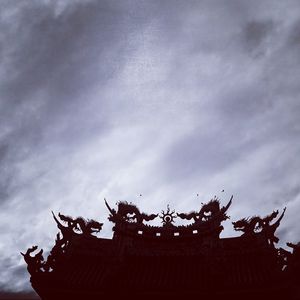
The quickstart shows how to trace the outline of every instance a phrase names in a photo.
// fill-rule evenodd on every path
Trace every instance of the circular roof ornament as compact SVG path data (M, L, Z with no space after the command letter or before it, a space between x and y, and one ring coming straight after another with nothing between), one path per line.
M174 224L174 219L177 217L175 213L175 210L174 210L171 212L168 204L167 206L167 211L162 211L162 215L159 216L162 220L163 225L172 225L173 222Z

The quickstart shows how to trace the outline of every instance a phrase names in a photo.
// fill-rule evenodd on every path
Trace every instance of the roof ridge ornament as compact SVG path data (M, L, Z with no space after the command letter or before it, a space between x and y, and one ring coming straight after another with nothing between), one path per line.
M292 252L273 246L278 240L275 233L285 213L286 208L280 213L276 210L263 218L257 216L241 219L246 225L238 227L238 221L233 222L234 228L242 232L241 236L225 238L219 237L223 227L221 223L229 218L226 213L232 202L232 196L226 206L221 205L219 200L215 197L203 205L196 211L186 214L174 212L169 206L158 215L142 213L134 204L123 201L118 202L116 209L111 208L105 198L105 203L110 213L109 220L114 223L114 234L112 239L92 235L102 228L102 223L79 217L75 218L60 214L56 215L51 212L59 230L55 242L45 261L42 251L35 245L22 254L31 277L32 286L42 298L52 299L61 298L63 294L69 299L77 299L78 292L86 298L121 298L129 294L134 300L153 294L159 278L163 279L157 294L158 298L163 298L170 293L170 287L175 289L172 296L186 297L188 279L193 290L191 297L200 298L207 294L208 288L214 287L214 291L209 296L214 299L221 295L229 296L223 299L244 298L252 288L258 297L264 285L263 296L269 291L277 299L278 290L274 288L274 283L282 282L284 297L287 290L292 290L299 285L300 263L300 244L287 243ZM159 216L163 224L158 227L143 223ZM187 225L173 225L174 218L193 220ZM206 285L199 284L200 278L205 278ZM224 282L228 294L224 294ZM236 294L237 288L241 294Z
M170 208L168 203L167 208L167 210L166 211L162 210L160 215L159 216L162 220L163 226L173 226L173 223L176 221L173 219L177 218L177 216L175 210L170 211Z
M269 244L274 246L274 243L278 243L279 238L275 236L275 232L277 228L278 228L286 210L286 206L281 214L275 222L271 224L271 223L278 215L279 211L277 210L273 211L272 213L264 217L257 216L242 218L232 223L234 228L234 230L243 232L242 236L252 236L256 234L261 234L265 236Z

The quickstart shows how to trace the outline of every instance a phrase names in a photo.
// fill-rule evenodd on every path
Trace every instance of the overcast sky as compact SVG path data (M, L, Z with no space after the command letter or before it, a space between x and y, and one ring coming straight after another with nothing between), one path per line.
M263 0L186 1L150 1L0 0L0 255L0 290L18 292L31 290L25 263L19 253L36 244L48 251L53 244L57 230L50 211L96 219L105 223L101 236L108 237L112 235L103 198L113 205L119 200L133 201L146 213L161 212L169 203L171 208L181 212L199 209L202 203L217 195L225 205L232 194L234 198L222 236L234 235L230 221L256 214L264 215L287 206L287 212L277 233L283 243L300 241L299 215L300 211L300 67L300 0L270 1Z

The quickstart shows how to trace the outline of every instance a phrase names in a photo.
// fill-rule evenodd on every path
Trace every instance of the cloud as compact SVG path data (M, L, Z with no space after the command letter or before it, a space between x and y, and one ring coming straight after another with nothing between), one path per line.
M108 215L103 202L105 196L112 205L118 200L135 201L144 212L160 212L168 204L179 211L190 211L217 194L225 204L232 194L236 197L229 213L233 220L255 214L267 215L274 209L288 206L286 216L278 233L283 241L296 241L299 235L295 222L299 213L299 134L299 44L296 39L299 26L299 2L290 0L283 4L265 0L252 2L230 1L188 1L183 4L179 1L121 1L2 1L0 9L0 118L1 122L0 137L0 236L1 266L0 286L3 290L22 291L30 288L25 266L19 252L36 243L46 250L51 248L57 230L50 214L50 210L76 216L80 215L105 221ZM111 236L111 225L106 221L101 236ZM228 221L223 236L234 234Z

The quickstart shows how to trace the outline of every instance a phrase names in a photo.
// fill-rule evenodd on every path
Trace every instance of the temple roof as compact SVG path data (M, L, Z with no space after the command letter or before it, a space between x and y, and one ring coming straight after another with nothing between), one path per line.
M245 218L232 222L234 229L242 233L240 237L220 238L220 234L223 229L222 223L230 218L227 214L232 202L232 197L223 207L219 200L215 198L202 205L199 210L187 213L177 212L168 208L160 213L148 214L141 212L136 205L126 202L118 202L116 209L111 207L105 199L105 203L110 213L108 219L114 223L112 239L105 239L94 235L102 229L102 223L80 217L75 218L61 214L52 214L60 232L57 234L55 243L48 257L44 260L42 250L32 255L37 250L37 246L30 248L23 255L28 267L33 287L44 298L74 295L75 291L83 296L101 295L106 297L121 290L124 295L182 295L189 293L196 295L210 294L213 287L215 292L232 297L233 289L244 295L251 289L262 295L261 288L274 291L281 285L281 291L285 291L288 284L287 278L299 270L295 266L297 247L294 243L293 253L275 248L278 241L275 233L285 213L285 208L280 215L278 210L262 218L257 216ZM188 225L176 224L175 218L190 221ZM161 226L153 226L148 222L161 218Z

